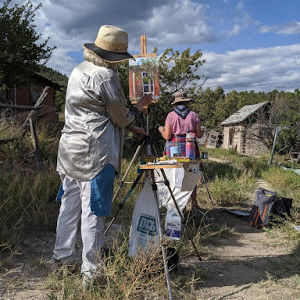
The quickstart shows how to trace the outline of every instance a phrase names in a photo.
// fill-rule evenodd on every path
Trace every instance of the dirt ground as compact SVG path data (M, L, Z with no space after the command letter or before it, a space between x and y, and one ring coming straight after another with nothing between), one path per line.
M213 252L213 257L203 261L199 266L207 271L196 293L198 299L273 299L300 299L300 271L299 259L295 250L284 243L277 237L275 237L266 232L249 227L248 222L233 216L228 215L221 218L228 218L227 222L227 226L234 229L233 235L227 238L221 237L216 239L213 246L210 244L209 250Z
M194 294L196 299L209 299L213 300L230 299L265 299L277 300L282 299L300 299L300 280L299 257L291 246L270 233L249 227L248 222L227 212L216 212L211 216L215 218L212 222L223 222L232 232L228 235L213 238L205 247L205 253L200 249L202 259L201 263L196 257L179 260L181 271L201 270L201 279L195 286ZM55 237L55 232L33 230L25 233L20 243L20 249L4 272L0 274L0 300L9 300L49 299L50 291L45 289L45 281L49 272L43 262L51 258ZM260 187L265 183L259 182Z

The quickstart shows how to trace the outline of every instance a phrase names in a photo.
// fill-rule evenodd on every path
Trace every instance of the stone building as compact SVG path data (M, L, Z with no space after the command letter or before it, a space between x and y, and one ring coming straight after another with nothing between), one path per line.
M269 151L265 144L262 141L264 136L268 134L271 129L272 131L272 126L268 126L269 122L270 101L264 102L252 105L246 105L222 122L223 130L223 141L222 148L227 149L235 149L239 154L252 155L258 155Z

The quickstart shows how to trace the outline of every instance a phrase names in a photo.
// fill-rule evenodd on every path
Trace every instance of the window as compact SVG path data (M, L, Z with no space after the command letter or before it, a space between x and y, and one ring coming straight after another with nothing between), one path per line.
M42 93L43 90L42 89L40 86L33 84L31 84L31 99L33 104L35 104L39 98Z
M229 131L229 146L232 146L235 132L235 129L234 128L230 128Z
M143 88L143 93L150 93L154 91L153 84L153 80L151 80L148 76L148 72L142 72Z

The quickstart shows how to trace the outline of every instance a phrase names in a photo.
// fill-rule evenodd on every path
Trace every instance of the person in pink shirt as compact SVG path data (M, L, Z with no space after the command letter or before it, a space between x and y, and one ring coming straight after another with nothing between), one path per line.
M201 128L200 120L197 114L193 111L189 109L188 104L192 99L188 97L185 92L180 91L175 94L175 100L171 103L174 108L167 116L165 122L165 126L159 126L158 130L166 141L164 155L171 156L170 148L175 146L179 146L180 150L179 155L186 157L186 133L195 133L196 138L201 138L203 134L203 130ZM193 207L199 209L196 199L196 186L191 196L192 202ZM200 158L200 154L199 149L197 145L195 145L195 158L198 159Z

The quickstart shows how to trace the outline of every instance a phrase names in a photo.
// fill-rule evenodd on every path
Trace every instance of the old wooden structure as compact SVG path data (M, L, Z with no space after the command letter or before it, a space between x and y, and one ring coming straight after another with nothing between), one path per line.
M54 99L55 95L55 91L60 89L60 86L56 83L38 74L35 74L25 81L27 82L21 86L17 86L12 88L8 91L8 100L5 91L0 94L0 107L3 112L6 108L6 115L11 116L17 116L15 115L26 113L34 107L37 101L41 95L45 87L48 86L48 89L46 97L43 101L43 106L39 108L36 116L44 119L56 121L58 120L58 115L55 108L55 104Z
M243 107L235 113L222 122L221 124L223 127L223 142L222 147L225 149L235 149L239 154L252 155L258 155L269 151L268 149L262 141L261 137L266 133L266 124L268 123L269 115L270 102L264 102L252 105L247 105Z
M38 169L42 169L42 159L38 143L38 139L37 137L35 123L35 119L38 114L39 110L43 108L43 103L47 97L49 89L49 86L46 86L43 90L36 102L34 106L27 107L23 106L22 105L22 109L26 109L27 111L26 115L18 131L12 136L8 138L2 139L0 139L0 145L4 144L20 139L24 138L25 134L29 127L33 146L33 150L37 165ZM0 129L3 130L3 128Z

